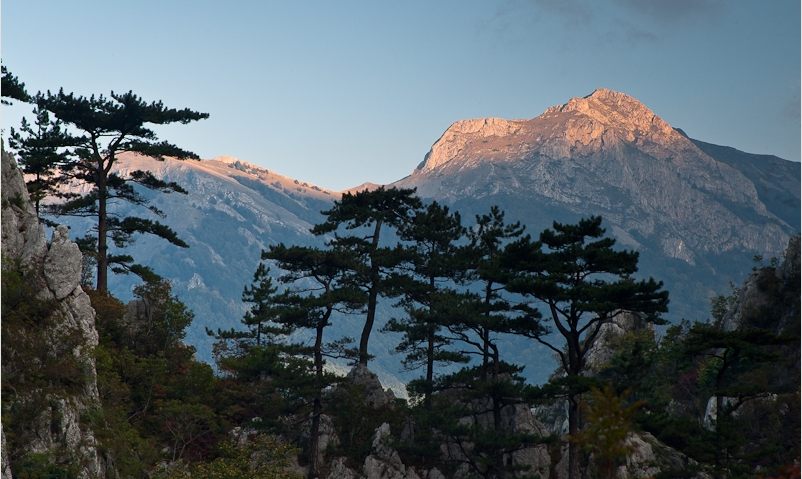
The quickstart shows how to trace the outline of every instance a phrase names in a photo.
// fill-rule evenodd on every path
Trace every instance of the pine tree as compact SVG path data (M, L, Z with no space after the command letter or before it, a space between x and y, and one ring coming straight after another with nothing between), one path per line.
M415 211L421 207L421 201L415 194L415 189L379 188L372 191L364 190L355 194L345 193L339 201L335 201L334 207L321 213L327 217L326 221L315 226L311 231L316 235L335 233L334 239L329 242L330 246L350 251L355 260L351 270L350 281L362 289L367 295L366 317L358 348L359 362L366 365L369 359L368 344L375 320L377 298L385 292L387 275L397 261L391 249L379 246L383 227L397 228L410 221ZM357 230L349 235L341 236L337 233L341 228L347 230Z
M508 290L534 298L544 304L548 319L565 340L565 346L550 341L551 328L546 326L532 330L527 335L554 351L559 359L569 388L580 384L572 378L579 378L585 370L587 354L603 326L624 312L641 313L647 321L664 324L658 314L667 311L668 292L660 290L663 284L652 279L637 281L632 276L637 270L638 252L614 251L615 239L603 237L605 231L601 226L602 217L592 217L572 226L553 222L554 230L546 229L540 235L539 241L533 243L528 236L509 245L505 250L505 265L518 269L519 275L507 285ZM579 430L580 394L575 388L568 396L569 434L576 435ZM569 446L569 478L579 479L578 446L572 442Z
M240 353L244 353L253 346L260 347L265 342L269 342L278 336L283 336L291 333L291 329L279 325L278 321L281 307L276 298L278 289L270 275L270 268L261 262L254 273L252 285L245 285L242 295L242 302L251 304L250 308L244 315L241 323L245 326L245 330L236 330L232 328L224 332L218 328L217 333L206 328L207 335L211 336L218 340L231 341Z
M494 205L488 215L476 216L476 227L467 231L471 244L464 250L471 283L479 285L480 293L472 315L466 316L461 331L454 330L462 342L473 346L478 350L482 360L480 371L480 378L483 382L488 379L488 372L492 380L498 380L500 359L495 336L500 333L512 333L522 328L529 319L529 314L538 314L535 312L515 310L512 304L503 296L505 285L512 277L512 269L502 266L503 243L521 236L524 229L519 222L508 224L504 223L504 212Z
M394 288L401 296L401 303L408 316L404 318L392 318L384 328L389 331L403 333L403 339L394 351L407 354L403 362L407 370L424 368L425 376L410 386L421 388L426 406L430 407L435 365L445 365L455 362L467 362L468 358L464 355L449 349L453 339L441 331L450 325L460 322L461 308L466 298L448 285L458 279L461 269L456 257L459 249L457 243L465 234L459 213L450 213L448 207L434 202L418 212L412 220L399 229L399 236L404 241L409 242L409 246L399 249L400 256L404 259L399 268L403 273L395 275L392 281Z
M119 248L123 248L134 240L133 235L138 233L153 234L181 247L188 247L168 226L156 221L135 216L119 217L109 211L109 205L118 200L145 207L158 216L165 217L162 211L149 204L149 200L134 189L133 183L163 193L187 193L178 184L157 179L151 172L138 170L125 175L112 171L121 152L135 152L161 161L166 155L182 159L199 157L166 142L159 142L155 133L144 125L150 124L161 125L175 123L186 124L193 121L208 118L208 114L188 110L167 109L161 102L147 103L131 92L120 94L111 93L110 99L102 96L88 98L60 91L56 94L37 95L36 103L54 116L57 122L70 128L69 137L63 144L70 154L70 161L60 166L60 174L55 181L64 184L74 181L90 186L89 192L83 195L67 194L61 196L67 201L53 205L52 214L91 217L98 219L94 233L89 233L83 244L97 260L97 289L104 292L108 287L108 270L118 273L132 272L144 277L154 278L153 272L147 268L133 263L133 258L128 255L109 253L109 238Z
M274 300L282 307L276 321L286 327L294 329L311 329L314 333L314 343L311 348L305 348L298 353L312 357L314 382L311 386L312 404L309 450L309 479L319 476L318 447L321 415L323 411L322 391L336 379L324 371L324 357L338 350L324 344L324 329L330 325L333 312L348 313L361 310L365 302L365 296L361 290L341 280L353 264L349 251L334 247L324 250L316 248L296 246L289 247L279 244L262 253L263 259L273 261L283 273L279 281L290 287Z
M51 222L46 219L41 218L40 209L41 202L44 198L57 192L58 180L57 181L58 169L69 164L70 156L64 147L75 146L75 140L62 129L62 124L59 120L51 121L49 112L40 104L36 105L33 111L36 118L32 126L24 117L19 131L12 127L10 131L9 146L16 150L19 157L19 164L24 174L33 177L25 183L38 215L46 224Z
M2 103L4 105L11 105L11 102L4 98L15 99L24 102L28 102L32 99L25 89L25 84L19 81L19 79L10 72L4 64L0 68L2 71L2 75L0 83L0 90L3 98Z

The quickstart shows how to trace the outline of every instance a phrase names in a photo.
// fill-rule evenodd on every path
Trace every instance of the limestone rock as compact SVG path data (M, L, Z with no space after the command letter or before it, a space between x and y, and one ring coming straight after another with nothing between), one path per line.
M645 328L653 329L653 324L645 322L640 315L631 313L622 313L611 321L602 325L598 335L591 348L587 353L586 357L588 366L591 371L596 371L611 360L613 352L609 346L614 341L624 336L625 334Z
M416 472L414 467L406 467L401 460L397 451L384 444L384 438L390 436L390 428L387 423L383 423L375 432L373 444L373 452L365 460L363 468L364 476L368 479L421 479Z
M800 236L797 235L790 238L786 248L782 264L777 268L775 273L778 279L789 280L795 275L799 275L800 269Z
M61 225L54 229L48 251L44 261L44 274L49 288L54 294L57 300L62 300L79 286L82 266L82 255L77 244L69 240L69 231L66 226Z
M2 470L2 479L12 479L12 475L11 470L8 459L6 444L6 437L3 429L0 423L0 436L1 440L0 449L0 467Z
M363 476L346 466L346 458L340 457L333 460L331 464L329 472L325 479L363 479Z
M22 266L26 266L44 257L47 251L44 226L40 225L34 208L30 202L29 195L21 171L17 166L11 155L3 150L2 155L2 188L0 192L2 199L2 254L4 258L20 258Z
M377 375L369 370L364 364L358 364L348 373L347 377L353 385L360 386L365 388L365 402L367 406L374 408L394 407L396 397L390 388L384 389Z
M768 273L762 268L755 271L748 277L743 286L737 291L735 303L725 315L721 325L724 330L731 331L747 326L747 321L749 317L771 302L772 298L765 292L765 288L762 284L765 280L762 276ZM798 278L800 274L800 236L794 236L789 239L782 263L774 269L773 276L781 281L786 282L792 287L797 287L792 279L794 276ZM789 310L785 317L779 319L779 324L775 325L776 333L780 333L792 323L798 321L799 312Z
M503 194L519 196L524 192L534 200L559 203L581 215L600 214L623 232L647 238L669 258L678 258L694 266L699 255L725 252L737 248L779 252L789 236L785 223L769 212L759 198L754 184L736 169L711 157L640 102L625 94L599 88L591 94L548 109L541 115L530 120L476 119L454 123L432 147L424 160L409 177L393 185L417 188L419 195L447 202ZM742 215L743 210L762 221L755 222Z
M95 363L90 353L98 343L98 334L95 328L95 314L89 298L79 285L82 259L78 246L69 240L69 230L62 225L54 229L49 245L45 239L45 230L39 222L34 208L30 203L24 180L11 155L2 151L2 250L4 260L11 261L11 267L21 267L25 273L27 282L40 288L36 295L37 300L54 301L53 323L42 337L54 338L49 346L55 355L73 355L83 369L82 391L41 397L35 392L30 393L30 397L16 396L8 401L30 402L35 401L44 408L22 438L17 438L16 446L31 452L53 453L54 459L63 463L80 464L78 474L80 478L104 478L106 470L103 459L99 455L94 434L81 420L82 414L94 407L98 397ZM58 339L66 335L76 340L63 345ZM6 452L4 447L3 461L6 465ZM4 477L11 472L4 469Z

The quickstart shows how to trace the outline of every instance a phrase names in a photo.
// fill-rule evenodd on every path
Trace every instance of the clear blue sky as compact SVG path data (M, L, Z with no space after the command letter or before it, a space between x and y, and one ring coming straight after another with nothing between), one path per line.
M149 101L162 99L168 107L188 107L211 114L210 120L158 130L162 138L205 157L234 156L285 175L337 190L366 182L389 183L409 174L447 127L456 120L482 117L533 118L552 106L603 87L627 93L694 138L751 152L774 154L789 160L800 161L800 0L663 0L364 1L225 2L196 0L78 1L5 0L2 4L1 56L4 64L27 85L29 92L59 88L85 95L132 90ZM31 107L18 104L1 110L4 136Z

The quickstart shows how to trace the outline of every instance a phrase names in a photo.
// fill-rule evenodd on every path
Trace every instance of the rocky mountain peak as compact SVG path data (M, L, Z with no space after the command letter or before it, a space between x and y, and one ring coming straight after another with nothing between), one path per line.
M665 159L675 155L678 151L695 148L691 142L638 100L626 94L601 88L587 96L571 98L567 103L548 108L542 115L529 120L506 120L498 118L489 118L465 120L452 124L434 145L413 174L427 173L453 161L480 156L485 160L503 161L521 158L537 153L554 158L567 158L575 154L587 155L594 151L609 151L614 153L621 148L622 143L631 143L655 157Z
M543 116L547 116L559 113L576 112L600 123L607 128L624 132L627 140L634 141L636 134L649 134L673 139L676 133L671 126L640 102L627 94L601 88L594 91L591 95L582 98L574 97L565 104L547 109Z
M482 141L486 144L489 137L502 138L517 133L527 120L508 120L492 118L471 119L458 121L452 124L441 137L432 147L422 163L417 167L416 172L425 172L430 171L447 162L465 150L467 146L475 141Z

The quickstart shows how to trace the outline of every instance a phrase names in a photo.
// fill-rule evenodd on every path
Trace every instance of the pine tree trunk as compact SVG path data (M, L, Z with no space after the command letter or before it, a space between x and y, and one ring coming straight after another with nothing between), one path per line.
M371 333L374 322L378 291L374 283L374 285L369 292L366 318L360 340L359 351L359 364L367 365L369 356L368 353L368 347L369 337Z
M309 465L308 479L315 479L319 474L319 463L318 459L319 453L320 417L321 419L322 406L319 394L315 398L313 403L312 424L311 422L309 452L310 450Z
M427 362L425 394L425 406L427 410L431 410L431 400L433 385L434 348L434 335L433 328L430 326L427 351Z
M368 345L369 339L375 319L375 315L379 286L380 277L378 265L375 264L375 259L371 256L371 277L370 279L371 285L368 298L367 313L364 327L361 335L359 349L359 363L367 366L369 356L368 353ZM378 249L380 231L382 224L382 220L377 220L372 241L373 253Z
M97 290L103 292L108 291L108 257L107 234L107 189L105 172L100 161L98 168L98 179L97 183L98 193L98 213L97 252L98 256L97 261Z
M569 397L568 413L569 431L570 435L574 436L578 433L579 425L579 414L580 400L579 395L573 395ZM579 466L579 446L576 442L569 441L569 448L568 479L580 479Z
M322 412L322 404L320 396L320 388L322 384L323 372L322 342L323 330L327 323L331 313L330 309L322 320L318 324L316 330L316 339L314 347L314 361L316 381L316 394L313 403L312 421L310 431L309 458L309 468L308 479L314 479L319 476L319 460L318 462L319 451L320 419Z

